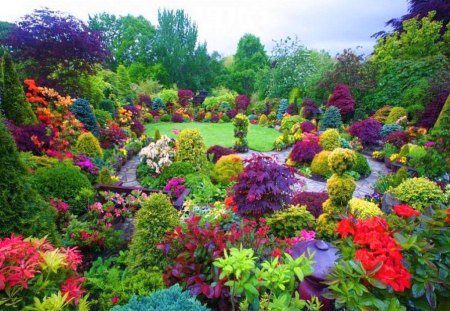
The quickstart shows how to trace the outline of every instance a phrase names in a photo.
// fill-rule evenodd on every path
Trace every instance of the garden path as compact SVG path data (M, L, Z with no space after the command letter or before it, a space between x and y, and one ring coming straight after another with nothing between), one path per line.
M141 186L137 180L136 171L137 167L140 163L138 154L126 162L119 172L118 175L123 186L128 186L132 187Z

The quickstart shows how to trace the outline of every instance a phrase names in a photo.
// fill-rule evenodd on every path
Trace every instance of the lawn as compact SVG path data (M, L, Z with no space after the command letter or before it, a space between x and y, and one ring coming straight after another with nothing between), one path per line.
M230 123L196 123L198 122L186 123L159 122L146 125L146 133L152 137L156 129L159 129L161 135L168 135L169 137L176 138L176 136L173 132L174 127L179 130L190 128L195 128L199 130L204 140L206 147L208 148L213 145L220 145L224 147L232 147L234 143L233 130L233 125ZM281 134L273 128L268 128L250 124L249 126L248 139L249 148L258 151L269 151L273 150L273 146L275 139Z

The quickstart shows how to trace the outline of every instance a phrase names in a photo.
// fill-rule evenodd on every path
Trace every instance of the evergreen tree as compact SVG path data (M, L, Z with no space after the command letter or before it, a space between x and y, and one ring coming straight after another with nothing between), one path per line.
M10 53L5 53L3 57L3 91L0 109L6 118L19 125L24 124L30 124L37 123L36 117L31 107L30 103L27 102L12 59Z
M131 89L131 81L128 72L125 67L124 65L119 65L117 71L117 89L119 97L121 101L125 101L126 97L132 95L133 93Z
M329 106L331 107L328 107L324 114L323 118L320 123L320 131L324 131L330 128L335 128L339 129L342 124L342 121L339 109L334 106Z

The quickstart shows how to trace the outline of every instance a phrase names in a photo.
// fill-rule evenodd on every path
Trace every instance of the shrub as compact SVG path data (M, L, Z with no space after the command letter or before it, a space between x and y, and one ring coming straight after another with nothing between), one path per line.
M221 102L218 108L218 111L221 112L225 113L231 109L231 107L229 103L225 101Z
M313 135L308 135L303 138L299 141L295 143L289 155L289 159L298 163L310 163L313 159L315 155L322 151L322 147L318 143L318 137Z
M320 145L324 150L331 151L335 149L340 147L340 136L338 130L334 129L328 129L320 135L319 142Z
M226 123L230 122L231 121L229 117L225 114L223 114L220 118L220 120Z
M327 192L296 192L293 197L291 203L293 205L304 205L309 212L317 219L323 212L322 204L329 198Z
M404 116L407 116L407 112L405 108L401 107L393 107L389 113L388 117L386 119L385 124L394 124L400 118Z
M166 109L166 105L165 104L161 98L157 97L158 98L155 98L151 106L151 110L155 111L164 110Z
M238 113L239 112L235 109L230 109L230 110L226 112L226 115L231 119L235 118Z
M130 128L132 132L133 132L139 137L145 133L145 128L141 122L136 118L132 121Z
M380 133L382 138L384 139L391 133L396 131L403 132L403 130L404 130L402 126L398 124L386 124L382 126L381 131Z
M94 114L88 101L82 98L77 98L74 102L70 108L70 110L80 122L82 122L87 130L97 137L100 135L98 124Z
M300 128L303 133L308 133L312 132L316 130L316 126L310 121L306 120L301 123Z
M97 121L101 127L105 127L107 123L107 122L112 120L112 116L110 112L100 109L95 109L94 112L95 116Z
M126 140L127 140L128 136L124 130L117 124L116 123L112 123L106 128L101 128L100 131L100 139L101 147L105 149L107 149L113 147L113 146L122 147Z
M292 206L288 208L274 213L269 217L267 219L267 223L270 227L271 232L277 237L281 238L297 236L300 230L305 229L314 229L315 225L315 219L313 215L307 210L305 206Z
M213 178L218 182L224 185L228 185L233 178L237 178L244 168L242 160L238 155L233 154L231 155L222 156L217 162L214 167L213 174Z
M107 167L103 167L100 171L98 176L97 183L99 184L103 184L110 185L114 184L114 182L109 171Z
M331 152L328 158L328 164L332 172L339 175L343 175L346 172L352 169L356 162L356 156L354 151L347 149L342 148L338 148Z
M77 151L90 157L98 157L102 158L103 156L103 151L97 139L92 133L88 132L82 134L78 137L76 145Z
M374 185L374 189L378 192L380 193L384 193L390 189L391 187L394 188L401 184L402 182L408 178L409 178L409 174L406 168L405 167L401 167L395 174L381 175L377 180Z
M50 148L51 142L53 140L54 136L52 132L49 127L42 123L35 125L21 125L17 126L13 123L5 120L5 123L8 128L13 136L16 143L17 149L20 151L30 151L36 155L40 155ZM35 144L33 138L31 137L35 136L39 142L39 145Z
M138 102L139 104L147 107L147 108L151 108L152 102L151 97L147 95L143 94L139 94L138 98Z
M283 117L281 123L281 130L284 130L291 131L292 127L296 124L298 124L302 122L304 120L303 117L299 116L300 115L297 115L293 116Z
M331 171L328 164L328 158L331 152L326 150L324 150L315 155L311 163L311 171L315 174L326 177L327 176L331 175Z
M160 290L147 297L141 297L137 298L136 296L132 297L126 305L114 307L111 311L177 311L181 310L188 311L208 311L209 309L204 306L187 292L183 292L180 286L177 284L169 288Z
M356 162L352 169L352 170L365 177L370 175L371 173L371 169L366 158L366 157L359 153L356 153Z
M167 103L172 103L172 104L176 103L178 99L178 92L172 89L163 89L158 95L158 96L164 103L169 104Z
M248 150L247 136L248 130L249 121L247 117L246 116L242 114L238 114L233 120L234 132L235 142L234 146L234 150L238 152L247 152Z
M337 129L341 127L342 123L341 115L340 114L339 109L333 106L329 106L331 107L327 108L322 119L320 121L320 130L324 131L328 129L333 128Z
M182 123L184 121L182 116L180 114L176 113L175 112L172 116L171 121L177 123Z
M160 174L163 168L171 165L174 159L175 155L175 151L173 147L170 138L165 135L160 139L151 143L147 146L141 149L139 155L141 162L145 161L146 165L150 167L152 173Z
M185 186L191 189L191 192L189 196L195 204L207 204L213 201L217 191L217 189L211 181L210 177L204 174L198 173L192 173L194 174L189 174L185 176L186 182Z
M289 204L292 196L291 186L299 182L293 171L284 166L278 164L273 158L266 156L258 156L254 155L249 159L244 161L246 165L243 171L240 175L237 183L233 186L234 200L238 207L239 214L247 214L258 215L267 212L273 212L281 209Z
M164 254L157 250L156 246L163 238L166 231L172 230L180 223L176 209L172 205L168 197L161 193L154 193L144 203L141 209L136 213L134 234L130 245L129 262L129 266L132 271L136 271L143 268L158 267L164 270L166 262Z
M404 180L400 185L390 191L396 198L410 205L419 210L422 210L429 206L436 207L447 203L446 200L445 195L438 185L427 178L420 177L418 178L413 178Z
M248 96L244 95L238 95L235 99L236 106L235 106L238 111L241 111L245 113L250 102Z
M170 122L170 115L166 114L162 114L164 115L161 115L160 120L162 122Z
M386 123L386 120L392 108L390 106L386 105L377 110L374 115L374 119L380 122L381 123Z
M99 109L109 112L112 116L115 116L116 112L116 109L113 101L109 100L103 100L98 103Z
M417 122L417 126L422 127L424 127L428 129L433 127L446 101L450 94L450 91L447 90L442 92L435 97L426 107L424 111L421 115L421 117L418 123Z
M287 99L281 99L277 112L277 114L276 116L278 120L280 120L282 119L284 114L285 114L288 107L288 103Z
M183 129L179 134L176 143L176 161L181 162L187 162L191 164L196 171L200 171L207 161L206 156L206 151L203 139L198 129Z
M304 118L310 119L314 117L317 114L319 110L317 106L311 99L307 98L306 97L301 106L302 107L301 111Z
M380 134L381 127L381 123L372 118L369 118L364 120L355 122L349 127L348 132L353 136L358 137L362 144L367 145L372 145L376 144L381 137Z
M156 129L154 135L154 136L153 138L154 142L156 142L161 139L161 135L159 129Z
M268 122L267 116L264 114L262 114L259 119L259 125L264 126L266 126Z
M191 102L194 96L194 94L191 90L187 89L179 89L177 93L178 97L178 100L179 104L183 107L187 107Z
M333 106L339 109L342 119L347 120L352 116L355 109L355 101L351 95L350 90L348 86L343 84L336 84L335 88L327 103L327 107Z
M234 150L217 145L214 145L209 148L208 147L207 154L208 158L210 158L212 154L212 162L215 163L223 156L226 155L234 154L235 153Z
M169 180L178 177L183 177L189 174L194 173L194 170L193 165L187 162L175 162L168 166L164 168L163 169L161 175L159 176L158 187L162 187L166 185Z
M372 217L381 216L383 215L383 213L380 209L377 204L361 199L355 198L353 198L348 202L350 210L350 213L355 216L359 219L364 219Z
M443 107L440 112L438 117L434 125L434 129L441 129L448 128L449 124L448 120L450 115L450 95L449 95L446 100Z
M401 147L409 142L409 139L407 135L403 132L397 131L395 131L388 134L385 140L386 143L391 144L397 148L401 148Z
M327 188L328 194L330 198L329 201L333 207L341 207L346 206L348 202L352 197L352 195L356 187L356 184L352 176L344 175L340 176L334 173L327 181ZM324 211L326 205L324 202Z

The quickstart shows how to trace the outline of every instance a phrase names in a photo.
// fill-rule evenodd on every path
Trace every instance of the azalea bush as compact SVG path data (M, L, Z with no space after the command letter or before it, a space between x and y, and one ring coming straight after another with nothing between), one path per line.
M158 141L150 143L149 145L141 149L139 155L141 162L145 162L147 166L150 167L152 172L158 175L160 174L163 168L171 165L175 158L175 150L169 137L164 134Z

